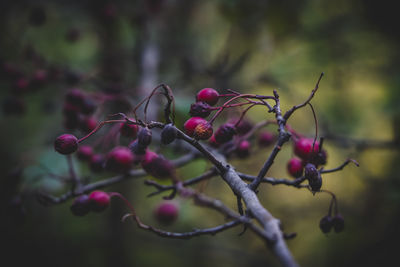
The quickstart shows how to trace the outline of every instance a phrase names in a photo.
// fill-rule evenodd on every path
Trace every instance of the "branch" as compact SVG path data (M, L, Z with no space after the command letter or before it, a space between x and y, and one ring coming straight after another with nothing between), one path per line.
M359 167L359 163L356 161L352 159L347 159L346 161L339 166L335 168L327 170L325 170L321 169L320 171L321 175L323 173L330 173L342 170L342 169L350 163L352 163L356 165L358 167Z

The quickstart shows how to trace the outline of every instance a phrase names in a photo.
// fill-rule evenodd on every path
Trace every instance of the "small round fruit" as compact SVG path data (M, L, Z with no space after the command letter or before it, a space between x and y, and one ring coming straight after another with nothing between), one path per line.
M298 178L298 177L302 176L303 172L303 165L302 160L301 160L298 158L294 158L290 159L287 165L287 169L289 173L292 177Z
M236 133L236 131L233 125L228 123L221 125L218 129L215 134L215 139L217 142L218 143L222 144L230 141Z
M93 148L91 146L87 145L83 145L79 147L77 151L77 155L78 159L82 160L83 161L88 161L92 158L93 154Z
M200 117L204 118L208 116L211 112L210 105L204 102L198 102L191 104L191 105L189 114L193 117Z
M134 157L132 153L129 148L123 147L117 147L108 153L106 163L106 169L113 172L122 173L128 172L132 167L134 159Z
M219 94L215 89L211 88L204 88L197 93L196 97L196 101L201 101L213 106L217 103L219 98Z
M68 134L64 134L56 138L54 145L55 150L60 153L65 155L70 154L74 152L78 149L78 140L74 135Z
M250 154L251 145L249 141L248 140L244 140L240 142L235 151L239 158L245 158L249 156Z
M161 223L167 225L172 223L177 219L178 215L179 212L178 207L175 203L166 201L162 203L156 208L155 213L155 218Z
M205 123L199 123L196 127L194 133L194 138L200 140L205 140L209 139L212 135L213 133L213 129L211 124L207 122Z
M319 226L322 232L325 233L329 233L331 230L333 226L333 221L331 216L327 215L320 220Z
M300 138L295 142L294 147L294 153L301 158L307 160L311 159L313 155L315 155L319 150L319 142L316 141L315 144L314 143L314 139L308 138ZM314 150L313 149L313 143L314 145Z
M103 211L109 206L110 202L110 197L106 192L102 191L94 191L89 195L90 209L93 211L97 212L101 212Z
M258 137L258 144L262 147L267 147L271 145L275 140L275 135L273 133L266 131L262 132L261 132Z
M161 134L161 143L165 145L167 145L171 143L176 139L177 135L177 131L175 127L171 124L168 124L162 129Z
M333 227L335 232L338 233L343 231L345 226L344 221L344 219L342 215L341 214L337 214L333 217L332 221Z
M188 136L193 137L195 130L196 127L201 123L207 123L207 120L203 119L205 118L197 117L193 117L189 119L184 123L184 126L185 132Z
M90 208L90 203L89 196L85 194L84 194L75 198L75 199L70 208L71 212L76 216L83 216L89 213L91 206Z

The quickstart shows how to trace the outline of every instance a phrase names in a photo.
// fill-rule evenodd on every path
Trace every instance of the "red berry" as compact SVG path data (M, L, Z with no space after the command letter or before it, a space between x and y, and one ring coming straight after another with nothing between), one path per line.
M275 140L275 135L273 133L266 131L262 132L261 132L258 137L258 144L263 147L266 147L271 145Z
M91 146L87 145L83 145L79 147L77 151L77 155L78 159L82 160L83 161L88 161L92 158L93 154L93 150Z
M74 135L68 134L64 134L56 138L54 145L55 150L60 153L66 155L66 154L70 154L74 152L78 149L78 140Z
M197 93L196 97L196 101L201 101L206 103L212 106L216 104L218 102L219 94L215 89L209 88L204 88Z
M163 157L149 150L148 149L144 158L141 163L143 169L149 174L156 178L160 179L164 179L175 176L175 168L171 162Z
M133 138L133 139L136 138L138 130L138 126L137 125L125 122L126 123L121 123L120 130L121 135L126 137Z
M93 191L89 196L90 206L91 210L96 212L100 212L103 211L109 206L110 202L110 197L106 192L100 191Z
M303 165L302 160L301 160L298 158L294 158L290 159L287 165L287 168L290 175L296 178L302 176L303 172Z
M203 123L207 123L207 120L203 119L205 118L197 117L192 117L185 122L184 127L186 134L190 136L191 137L193 137L195 130L198 124Z
M212 147L217 148L221 145L215 140L215 135L213 134L209 140L209 143Z
M213 133L213 129L210 123L206 122L207 123L199 123L196 127L194 133L194 138L200 140L205 140L209 139L212 135Z
M107 158L106 165L106 169L113 172L123 173L129 171L131 168L134 160L134 156L133 155L129 149L125 147L117 147L108 153Z
M246 140L242 140L239 144L236 149L236 154L241 158L245 158L249 156L250 154L250 150L251 146L250 142Z
M156 208L155 213L155 218L161 223L166 224L170 224L174 222L177 219L178 215L178 207L175 203L171 202L163 202Z
M307 160L311 159L313 155L315 155L319 150L319 142L316 141L314 145L314 151L313 148L314 139L308 138L300 138L295 142L294 147L294 153L301 158Z

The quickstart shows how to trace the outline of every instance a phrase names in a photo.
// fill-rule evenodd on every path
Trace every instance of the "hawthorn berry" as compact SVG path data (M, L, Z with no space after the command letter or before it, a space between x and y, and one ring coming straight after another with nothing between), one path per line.
M215 134L215 139L217 142L218 143L222 144L232 140L232 139L236 132L234 126L231 124L227 123L222 125L218 128L218 129Z
M215 140L215 134L213 134L209 140L209 143L212 147L217 148L221 145Z
M344 219L342 215L338 213L332 218L332 222L334 230L337 233L342 232L344 229Z
M70 208L71 212L76 216L83 216L89 213L90 209L91 209L89 196L85 194L84 194L75 198Z
M140 146L144 148L149 146L152 140L152 131L147 127L143 127L145 128L141 128L138 133L138 143Z
M239 123L237 125L236 123L239 120L235 118L230 120L227 122L233 125L235 125L236 124L235 129L236 129L236 133L241 136L249 132L253 127L253 123L250 121L246 119L241 119Z
M161 134L161 143L165 145L172 143L176 138L177 136L177 131L175 127L171 124L168 124L162 129Z
M139 143L137 139L130 143L128 147L135 156L138 156L145 155L146 151L146 147L142 147Z
M295 142L294 147L294 153L301 158L305 160L308 160L312 158L319 150L319 143L317 140L314 144L314 139L308 138L300 138ZM314 145L314 150L313 149L313 143Z
M303 173L303 165L302 160L301 160L298 158L294 158L290 159L287 165L287 169L290 175L296 178L301 177Z
M105 166L107 170L114 172L121 173L127 172L131 169L134 159L133 155L129 149L125 147L115 147L113 150L108 153Z
M97 120L93 117L84 117L86 118L82 118L79 122L79 128L82 132L87 133L89 133L95 129L97 125Z
M268 131L264 131L260 133L258 137L258 144L262 147L267 147L271 145L275 140L275 135L272 133Z
M154 214L156 219L161 223L167 225L172 223L177 219L178 215L179 212L178 207L175 203L168 201L170 202L164 201L166 202L161 203L156 209Z
M205 123L200 123L195 127L194 134L194 138L200 140L205 140L209 139L212 135L213 133L213 129L211 124L207 122Z
M89 200L90 210L97 212L101 212L103 211L109 206L110 202L110 197L106 192L97 190L98 191L93 191L89 196Z
M60 153L65 155L70 154L74 152L78 149L78 140L74 135L68 134L64 134L56 138L54 145L55 150Z
M250 151L251 145L249 141L247 140L242 140L237 147L235 151L239 158L245 158L249 156L250 155Z
M172 163L168 160L152 151L148 150L144 158L141 162L142 168L149 174L156 178L160 179L164 179L172 177L176 176L175 175L175 168Z
M314 164L309 163L305 165L304 171L304 175L305 177L308 181L311 188L313 192L319 191L322 185L322 180L321 176L319 172L316 168Z
M184 128L185 132L188 136L192 137L194 136L195 128L201 123L207 123L207 120L203 119L205 118L197 117L190 117L184 124Z
M77 155L78 159L82 160L83 161L88 161L92 158L93 154L93 148L91 146L87 145L82 145L81 147L80 145L77 151Z
M319 226L322 232L325 233L329 233L331 230L333 226L333 220L331 216L329 215L325 215L320 221Z
M189 114L193 117L200 117L204 118L208 116L211 112L210 105L204 102L198 102L191 104L191 105Z
M211 88L204 88L197 93L196 97L196 101L201 101L206 103L210 105L210 106L214 106L218 101L219 97L219 94L215 89Z
M120 127L120 131L121 135L126 137L133 138L133 139L136 138L138 130L138 126L137 125L126 122L125 123L121 123Z

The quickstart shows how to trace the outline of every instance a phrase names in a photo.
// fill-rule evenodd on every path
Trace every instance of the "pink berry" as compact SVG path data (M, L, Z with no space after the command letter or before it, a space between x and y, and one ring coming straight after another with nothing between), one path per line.
M203 119L205 118L197 117L192 117L185 122L184 127L186 134L192 137L194 136L195 128L201 123L207 123L207 120Z
M143 159L141 163L142 167L147 173L156 178L160 179L164 179L172 177L175 175L175 168L171 162L167 159L149 150L147 150L146 154Z
M236 149L236 154L237 154L239 158L245 158L249 156L250 155L250 151L251 145L249 141L245 140L244 140L240 142Z
M270 132L266 131L262 132L261 132L258 137L258 144L263 147L267 147L271 145L275 140L275 135Z
M133 139L136 138L138 130L138 126L134 124L126 123L121 123L120 130L121 135L126 137L133 138Z
M56 138L54 145L55 150L60 153L66 155L66 154L70 154L74 152L78 149L78 140L74 135L68 134L64 134Z
M218 102L219 94L215 89L209 88L204 88L197 93L196 97L196 101L201 101L206 103L212 106L216 104Z
M294 153L301 158L305 160L307 160L309 159L319 151L319 142L316 141L314 145L314 154L313 151L312 152L313 148L314 139L310 138L301 138L297 140L294 145Z
M166 224L170 224L174 222L177 219L178 215L178 207L175 203L166 201L162 203L156 208L155 213L155 218L161 223Z
M125 147L117 147L108 153L107 158L106 165L106 169L113 172L123 173L129 171L132 167L134 159L133 155L129 149Z
M293 158L291 159L290 159L287 165L287 168L290 175L296 178L302 176L303 172L303 163L301 159L297 158Z
M91 210L96 212L100 212L103 211L109 206L110 202L110 197L106 192L100 191L93 191L89 196L90 206Z
M212 147L217 148L221 145L216 141L214 133L209 140L209 143Z
M91 146L87 145L83 145L79 147L77 151L77 155L78 159L82 160L83 161L88 161L92 158L93 154L93 150Z

